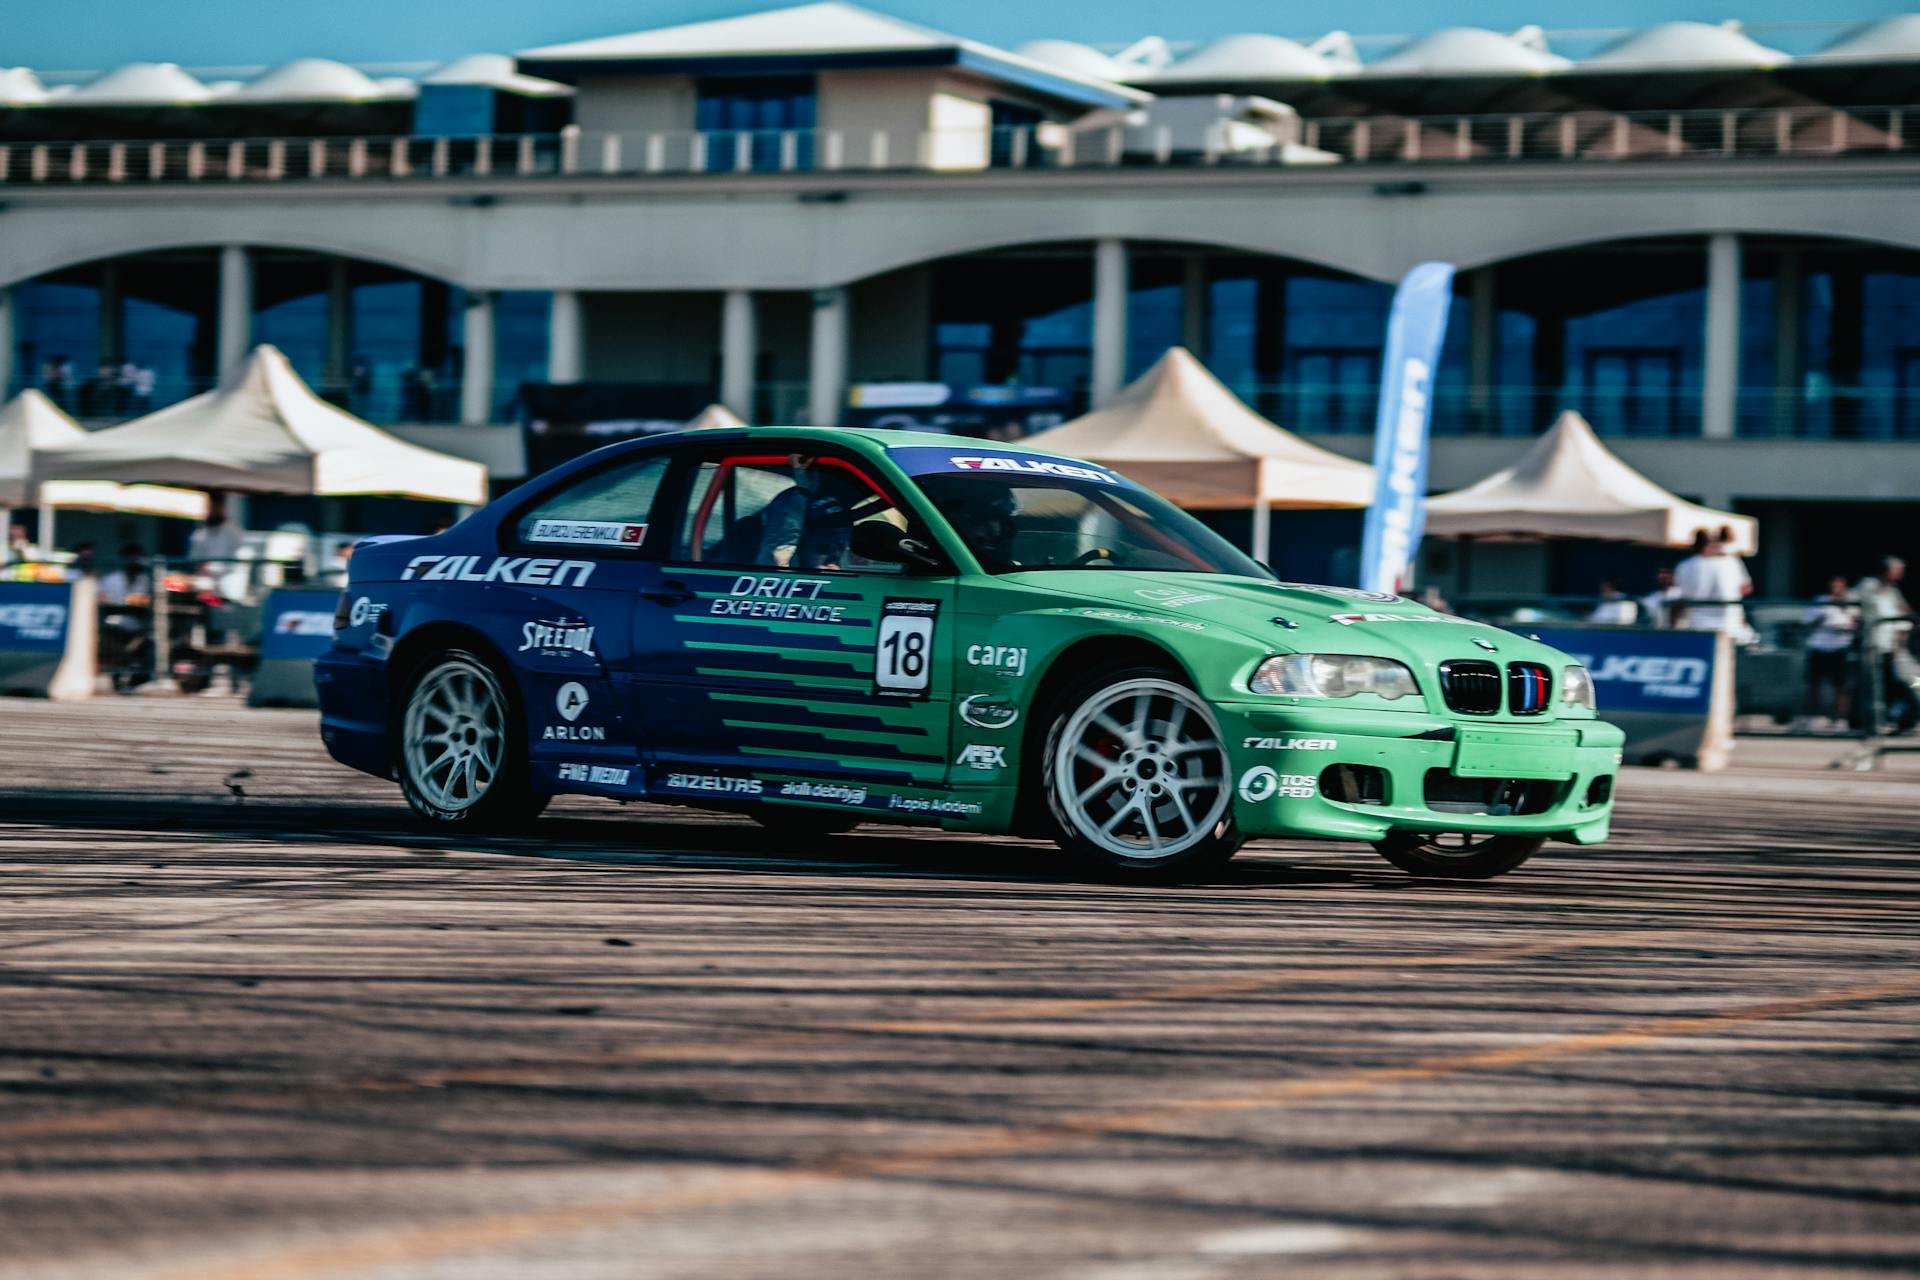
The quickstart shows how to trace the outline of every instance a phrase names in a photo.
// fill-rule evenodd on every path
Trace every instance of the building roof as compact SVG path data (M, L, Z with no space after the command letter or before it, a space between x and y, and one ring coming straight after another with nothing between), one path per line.
M734 17L531 49L517 55L523 71L557 75L576 75L643 66L653 73L740 71L802 71L841 67L954 66L1050 95L1097 106L1118 106L1145 100L1150 96L1107 80L914 24L837 0L825 1Z
M1124 67L1117 59L1086 44L1060 39L1039 39L1023 43L1014 50L1016 56L1093 79L1119 81L1138 69Z
M220 96L223 101L262 103L272 102L301 103L369 101L391 96L382 86L360 71L339 62L318 58L303 58L286 63Z
M513 58L503 54L481 53L468 55L444 65L425 77L420 83L426 85L477 85L526 96L549 97L569 95L575 92L572 86L517 71Z
M1141 78L1156 83L1231 81L1275 81L1323 79L1356 71L1360 65L1357 60L1338 52L1325 52L1282 37L1258 33L1243 33L1225 36L1176 61L1171 66Z
M56 99L61 106L149 106L196 105L209 101L213 96L207 86L174 63L134 62L116 68Z
M33 71L25 67L0 68L0 106L40 105L50 100L50 94Z
M1762 46L1743 33L1736 22L1720 25L1678 21L1660 24L1634 34L1580 63L1580 70L1644 71L1695 69L1769 68L1790 61L1788 54Z
M1539 74L1571 68L1572 61L1549 51L1539 27L1528 27L1510 35L1480 28L1456 27L1439 30L1417 39L1364 67L1362 74L1370 76L1422 76Z
M1903 61L1920 59L1920 14L1902 14L1888 17L1865 25L1849 32L1817 52L1795 60L1806 63L1823 63L1843 61Z

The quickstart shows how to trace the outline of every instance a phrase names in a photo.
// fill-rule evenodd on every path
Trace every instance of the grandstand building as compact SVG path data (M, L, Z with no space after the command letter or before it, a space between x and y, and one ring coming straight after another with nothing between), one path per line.
M309 58L233 78L144 63L66 79L0 68L0 387L43 386L83 416L105 420L203 390L257 341L277 344L321 391L370 418L486 461L501 482L526 472L523 423L666 421L716 399L753 421L838 422L950 407L1027 425L1102 402L1173 344L1187 345L1237 393L1283 425L1351 454L1368 448L1391 283L1417 261L1445 258L1461 267L1438 391L1433 484L1453 488L1505 464L1563 408L1577 408L1631 462L1676 492L1764 517L1763 591L1804 592L1878 548L1920 548L1920 15L1894 17L1788 52L1737 26L1676 22L1607 39L1455 28L1391 41L1237 33L1188 49L1150 37L1118 49L1040 39L1011 52L835 1L459 61L401 76ZM1595 565L1574 552L1519 548L1476 561L1476 585L1589 590ZM97 374L128 362L153 372L136 406Z

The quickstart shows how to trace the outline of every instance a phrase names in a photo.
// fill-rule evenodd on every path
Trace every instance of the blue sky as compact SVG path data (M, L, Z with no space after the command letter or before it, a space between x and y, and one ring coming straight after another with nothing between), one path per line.
M57 69L103 68L134 60L175 61L192 67L274 64L295 56L326 56L352 62L439 61L471 51L502 51L777 7L748 0L326 0L79 0L63 4L0 0L9 11L0 42L0 64ZM1357 34L1415 32L1458 23L1507 29L1531 22L1554 27L1632 27L1677 18L1717 21L1736 16L1751 25L1806 23L1808 19L1863 21L1914 6L1841 0L1815 8L1802 0L1740 0L1722 5L1680 0L1590 0L1576 8L1538 0L1355 0L1334 10L1322 5L1273 4L1270 0L1220 0L1199 4L1170 0L1102 0L1099 4L1035 5L1025 0L976 0L965 7L937 0L885 0L870 7L1005 46L1046 34L1095 42L1120 42L1153 32L1179 41L1249 30L1301 36L1339 25ZM1830 32L1761 31L1763 42L1794 51L1825 40Z

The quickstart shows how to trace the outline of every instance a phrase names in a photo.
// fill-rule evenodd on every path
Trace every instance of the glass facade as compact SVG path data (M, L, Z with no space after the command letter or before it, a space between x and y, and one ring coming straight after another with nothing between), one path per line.
M704 79L698 85L694 128L708 137L708 166L716 170L739 168L737 148L744 144L749 148L749 168L760 172L787 168L810 169L813 165L813 136L816 119L816 90L813 76L731 78Z

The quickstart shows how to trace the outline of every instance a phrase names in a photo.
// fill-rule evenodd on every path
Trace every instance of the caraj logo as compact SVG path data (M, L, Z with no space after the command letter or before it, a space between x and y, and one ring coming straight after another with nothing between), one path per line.
M1115 476L1089 467L1029 457L983 456L955 456L950 458L951 463L959 469L1006 471L1095 481L1107 484L1116 484Z

